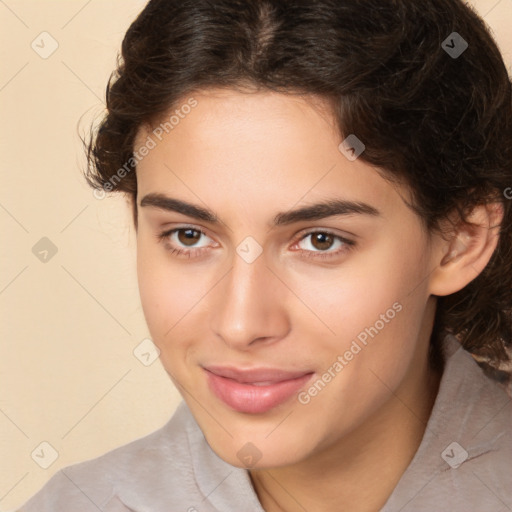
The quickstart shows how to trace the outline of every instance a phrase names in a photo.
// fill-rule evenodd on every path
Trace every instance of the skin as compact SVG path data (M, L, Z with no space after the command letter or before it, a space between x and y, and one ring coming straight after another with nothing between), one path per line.
M497 234L491 227L499 221L499 207L482 207L473 212L474 227L458 226L451 238L429 234L402 198L410 197L407 188L390 184L371 166L359 159L350 162L338 149L341 139L326 108L317 99L267 92L250 93L218 89L194 93L198 105L137 164L138 214L137 243L139 284L143 308L152 338L161 352L161 361L182 395L215 454L234 466L245 467L236 453L250 441L262 455L250 471L251 480L265 511L372 511L381 509L417 450L437 392L440 375L429 367L427 355L437 296L456 292L481 272L496 246ZM314 371L319 378L367 327L372 326L397 302L402 308L307 405L294 398L263 414L244 414L231 409L210 392L202 367L213 364ZM276 214L330 199L344 199L372 205L380 215L350 214L271 227ZM154 206L140 206L147 194L161 194L212 210L220 220L216 224ZM257 241L263 252L253 263L246 263L235 250L248 235ZM322 247L308 234L327 231L356 243L349 247L336 238ZM175 234L161 240L157 236L171 229L192 228L202 231L193 242ZM172 255L171 249L191 250L203 247L196 255ZM152 133L141 127L136 148ZM327 260L317 255L335 254Z

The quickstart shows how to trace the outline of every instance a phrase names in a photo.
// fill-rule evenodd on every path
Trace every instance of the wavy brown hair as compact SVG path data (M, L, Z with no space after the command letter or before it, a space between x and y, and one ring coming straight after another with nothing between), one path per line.
M391 179L409 185L413 199L411 206L429 231L440 229L441 221L457 211L463 221L475 206L496 201L503 203L504 215L498 246L485 270L461 291L439 299L431 344L436 347L444 334L452 332L489 372L510 360L507 351L512 346L512 201L505 197L512 186L512 115L511 82L499 51L481 17L459 0L254 0L151 0L128 30L122 44L122 54L107 86L107 113L96 131L91 132L87 145L88 159L87 181L95 188L125 192L133 200L134 218L137 222L134 140L142 125L154 126L194 91L214 87L250 87L290 94L314 95L330 102L341 137L354 133L367 146L361 158ZM459 57L445 51L447 40L450 47L461 48L456 31L469 45Z

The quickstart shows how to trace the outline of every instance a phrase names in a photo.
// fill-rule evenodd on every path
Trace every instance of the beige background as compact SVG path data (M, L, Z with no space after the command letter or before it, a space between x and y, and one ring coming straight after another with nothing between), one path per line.
M158 428L170 417L180 399L158 360L146 367L132 352L148 335L139 302L135 270L134 233L126 203L120 198L96 199L84 183L79 171L84 161L76 125L82 117L82 127L102 115L105 85L116 60L117 51L128 25L145 4L145 0L0 0L0 150L1 158L0 225L2 230L0 286L1 332L0 391L0 512L14 509L36 492L60 467L98 455ZM493 30L509 66L512 60L512 0L480 0L473 2ZM44 256L45 245L33 253L32 248L45 236L57 247L57 254ZM38 52L50 51L53 38L60 46L45 60L31 47L32 40ZM59 456L45 469L55 453L42 442L49 443Z

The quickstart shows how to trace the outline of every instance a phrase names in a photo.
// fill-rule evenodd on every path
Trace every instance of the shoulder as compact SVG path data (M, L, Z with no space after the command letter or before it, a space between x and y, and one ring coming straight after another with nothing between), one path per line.
M215 454L209 445L185 402L182 402L168 423L153 433L109 452L97 458L64 468L51 478L44 488L23 506L18 512L144 512L167 512L171 509L184 512L209 512L249 510L263 512L250 480L247 470L230 465Z
M397 510L425 512L435 509L462 512L469 510L503 510L503 504L512 505L512 489L510 485L512 472L512 400L498 383L487 377L470 354L452 340L447 342L449 352L439 390L423 439L417 452L382 512Z
M131 501L143 503L155 495L161 500L171 497L176 498L176 493L189 491L193 493L194 481L187 430L190 426L190 413L182 402L168 423L158 430L146 436L111 451L97 458L66 467L57 472L44 487L21 508L19 512L45 512L66 510L120 512L133 510L124 502Z

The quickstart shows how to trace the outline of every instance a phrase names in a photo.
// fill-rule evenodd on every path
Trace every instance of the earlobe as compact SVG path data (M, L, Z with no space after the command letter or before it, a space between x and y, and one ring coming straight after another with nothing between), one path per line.
M467 218L466 222L460 221L450 239L439 243L439 250L435 252L435 268L430 277L430 291L431 295L444 296L455 293L463 288L482 272L490 260L497 246L499 238L499 230L503 217L503 207L501 202L476 206Z

